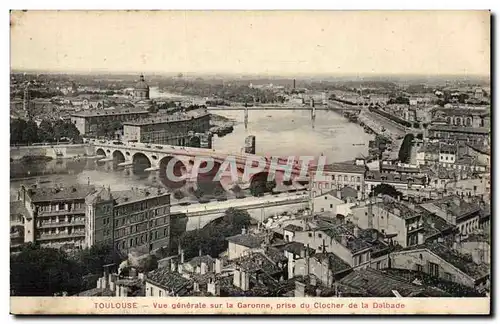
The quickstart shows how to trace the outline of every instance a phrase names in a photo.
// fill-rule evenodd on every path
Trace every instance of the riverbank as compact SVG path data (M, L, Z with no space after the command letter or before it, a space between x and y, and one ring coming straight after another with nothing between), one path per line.
M65 144L61 145L45 145L23 146L10 146L10 159L14 161L15 160L25 159L31 157L43 158L60 159L70 159L89 156L93 154L92 149L89 145L85 144Z
M215 114L211 114L210 117L210 130L213 134L217 134L220 137L228 134L233 132L236 121L233 119L227 118L227 117Z

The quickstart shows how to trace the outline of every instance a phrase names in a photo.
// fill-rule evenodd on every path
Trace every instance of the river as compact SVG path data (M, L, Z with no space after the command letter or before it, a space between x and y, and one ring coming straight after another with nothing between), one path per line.
M213 149L222 148L226 150L239 152L244 145L245 138L249 135L256 135L256 153L260 155L285 156L318 156L322 154L327 157L327 162L337 162L351 160L360 155L368 155L368 141L373 139L373 135L366 134L360 126L349 122L338 113L326 111L316 111L316 120L312 123L310 111L249 111L249 120L247 129L244 127L244 111L217 111L217 114L236 120L233 133L220 138L215 136L213 140ZM135 175L127 175L123 171L108 171L103 165L97 165L96 160L78 160L54 161L29 165L18 162L11 162L11 196L22 183L30 184L37 180L32 176L44 174L43 180L65 184L85 184L89 182L97 186L110 186L112 190L122 190L133 187L141 187L153 185L148 179ZM151 98L166 98L180 95L159 92L152 87Z

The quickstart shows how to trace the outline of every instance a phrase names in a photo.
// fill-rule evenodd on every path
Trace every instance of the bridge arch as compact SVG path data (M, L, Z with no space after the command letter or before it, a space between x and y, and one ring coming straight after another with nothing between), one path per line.
M112 155L113 159L113 168L115 168L115 169L119 166L117 165L126 161L124 154L119 150L115 150Z
M105 149L99 148L96 150L96 155L99 156L106 156L106 152L103 150Z
M134 173L139 174L144 173L146 169L151 167L151 162L148 157L144 153L138 152L133 155L132 159L133 165L133 169Z
M267 192L271 192L273 188L268 180L269 172L264 171L262 172L257 173L251 177L250 182L250 189L251 193L255 196L259 196ZM276 184L276 182L273 183Z
M186 183L186 179L179 180L175 179L187 174L187 168L185 164L180 160L174 156L166 156L161 158L159 162L159 177L162 184L166 187L172 189L177 189L183 187ZM169 173L171 172L173 173L174 177Z

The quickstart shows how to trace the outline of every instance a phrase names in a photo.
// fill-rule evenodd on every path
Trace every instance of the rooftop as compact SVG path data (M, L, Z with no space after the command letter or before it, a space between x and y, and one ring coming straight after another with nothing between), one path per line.
M93 110L83 111L73 114L70 115L73 117L94 117L110 115L117 115L138 114L146 114L150 113L146 110L138 110L130 109L126 108L128 109L124 109L102 110Z
M473 261L471 256L462 254L454 250L443 244L439 243L428 243L418 247L408 248L410 249L425 248L427 249L455 267L468 275L474 279L478 279L482 278L490 273L489 265L483 264L477 264Z
M472 127L457 126L445 125L431 125L428 130L447 132L455 132L459 133L476 134L486 135L490 134L491 130L488 128L480 127L476 128Z
M386 198L383 202L379 202L375 204L382 209L388 211L392 214L402 219L409 219L417 217L421 216L420 215L417 211L413 210L407 206L403 203L395 200Z
M75 185L67 187L45 188L33 188L27 189L30 194L33 203L40 202L48 202L61 201L74 200L85 199L86 196L91 193L95 190L94 186L82 185Z
M342 273L351 269L350 265L343 261L343 260L333 253L317 253L312 256L320 262L328 262L328 269L330 269L334 275L340 273Z
M207 113L203 114L199 114L195 115L191 114L179 114L164 116L153 116L150 118L145 118L140 120L134 121L128 121L123 123L123 125L140 126L171 123L182 121L188 121L211 115Z
M402 278L396 277L371 268L367 268L365 269L355 270L340 280L340 284L362 290L367 296L380 297L396 297L392 291L396 291L403 297L424 297L429 296L429 292L427 292L427 287L417 285L406 281ZM446 296L447 294L441 291L441 296Z
M255 272L261 270L266 273L271 275L272 274L280 272L281 270L274 261L261 252L255 252L249 254L233 260L233 262L239 266L243 270L249 272Z
M188 263L189 264L194 268L201 266L201 263L205 263L209 266L216 262L215 261L211 256L207 255L202 255L204 256L198 256L191 259Z
M230 242L250 248L256 248L261 247L261 245L265 240L265 236L259 235L259 236L252 234L241 234L225 238Z
M332 172L347 173L364 174L367 168L363 165L358 165L354 164L354 162L350 163L346 162L344 163L335 163L327 165L326 164L323 168L324 172Z
M367 249L372 246L364 240L360 238L354 236L351 228L347 224L343 224L324 229L323 231L326 235L330 237L348 249L353 253ZM343 237L345 237L345 241L342 240Z
M303 243L297 242L291 242L289 243L288 243L282 247L283 250L294 254L294 255L298 255L300 256L302 251L305 251L306 247ZM315 250L311 248L309 248L309 255L313 255L315 252Z
M153 284L161 287L169 291L174 291L174 293L177 293L188 286L190 284L190 280L187 279L177 272L170 272L170 268L160 268L147 273L147 277L146 281L147 281Z
M112 191L111 194L114 199L116 204L120 205L121 204L128 204L134 202L158 197L171 194L159 190L145 189L140 189L136 188L136 189L127 190L123 191Z
M451 195L437 200L431 201L421 205L421 207L431 212L440 211L447 214L451 213L458 221L472 214L480 211L480 208L478 204L465 201L456 195Z
M413 183L419 183L419 182L423 184L424 180L423 178L419 178L415 176L402 174L386 173L382 173L379 171L373 171L369 170L366 175L366 181L378 181L388 183L404 183L406 184L410 182Z

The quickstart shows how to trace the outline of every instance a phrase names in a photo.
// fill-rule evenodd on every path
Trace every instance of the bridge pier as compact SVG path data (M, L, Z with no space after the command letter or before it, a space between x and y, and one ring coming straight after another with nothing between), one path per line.
M247 129L248 125L248 107L245 107L244 114L244 121L245 129Z

